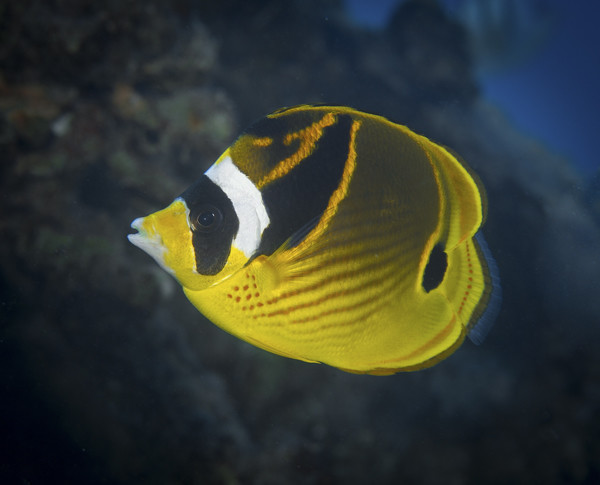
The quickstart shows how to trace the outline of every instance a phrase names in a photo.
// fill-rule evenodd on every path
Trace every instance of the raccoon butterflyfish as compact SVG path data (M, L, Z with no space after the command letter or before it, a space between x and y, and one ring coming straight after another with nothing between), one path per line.
M497 268L479 231L485 216L485 195L479 180L447 149L384 118L345 107L300 106L282 109L259 120L243 133L195 183L164 209L131 223L137 234L128 235L130 241L148 253L181 284L187 297L207 318L226 331L258 347L280 355L310 362L320 362L354 373L387 374L429 367L454 352L468 334L477 344L487 335L500 301Z

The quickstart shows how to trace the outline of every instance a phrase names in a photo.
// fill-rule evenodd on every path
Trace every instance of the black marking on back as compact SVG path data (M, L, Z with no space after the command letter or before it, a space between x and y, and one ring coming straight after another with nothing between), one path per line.
M293 245L297 245L302 240L294 236L315 221L318 221L327 207L330 197L340 183L349 152L350 134L353 121L349 115L338 115L336 123L326 128L313 153L298 164L291 172L267 185L262 190L263 200L271 221L269 227L264 231L257 254L270 255L289 239L293 238ZM279 126L277 135L283 136L290 131L296 131L304 127L296 120L291 120L282 131ZM314 123L315 119L306 117L303 113L298 113L304 126ZM274 122L280 122L288 118L296 118L296 112L291 116L270 120ZM275 135L271 130L268 135ZM303 239L308 232L304 231Z
M438 287L443 281L447 267L447 255L444 251L444 247L440 244L436 244L429 255L429 259L424 271L422 285L425 291L428 292Z
M264 173L268 173L283 160L293 155L298 151L301 141L298 137L288 144L284 143L286 136L291 133L296 133L304 129L321 120L328 113L325 111L321 112L308 110L294 112L290 114L273 118L269 117L262 118L258 120L245 131L245 134L258 138L268 137L272 139L273 143L269 146L268 150L261 151L261 156L264 157ZM285 113L286 109L280 112Z
M200 208L208 204L220 210L222 217L221 223L214 231L207 233L193 231L192 240L195 253L196 269L200 275L216 275L222 270L226 263L231 250L232 242L238 231L239 221L232 203L223 190L205 175L203 175L181 195L190 210L190 218Z
M309 221L305 226L301 228L293 234L287 242L289 247L294 247L301 243L306 237L316 226L322 216L318 216Z

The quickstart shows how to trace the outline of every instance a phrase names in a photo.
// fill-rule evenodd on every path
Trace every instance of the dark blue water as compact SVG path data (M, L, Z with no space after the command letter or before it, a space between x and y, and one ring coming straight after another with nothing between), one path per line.
M485 72L478 75L485 98L499 107L520 130L538 139L554 151L568 158L577 169L588 176L600 168L595 145L600 124L600 59L600 31L597 27L600 16L600 2L566 2L559 0L532 0L499 2L482 0L444 0L443 3L451 16L460 17L457 13L466 4L488 4L507 11L513 3L521 4L523 11L528 11L530 16L520 19L524 23L518 27L516 21L506 23L505 32L507 36L522 36L514 44L515 51L527 50L526 26L533 33L545 14L553 16L552 25L542 43L525 59L492 72ZM356 22L369 28L378 29L385 25L393 9L401 0L346 0L347 10Z

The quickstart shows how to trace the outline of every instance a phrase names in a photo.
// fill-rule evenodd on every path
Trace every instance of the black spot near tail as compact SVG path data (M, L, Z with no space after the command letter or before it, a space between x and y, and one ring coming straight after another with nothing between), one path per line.
M438 243L432 250L429 256L429 259L423 275L422 285L425 291L429 292L439 286L443 280L447 269L447 256L442 245Z

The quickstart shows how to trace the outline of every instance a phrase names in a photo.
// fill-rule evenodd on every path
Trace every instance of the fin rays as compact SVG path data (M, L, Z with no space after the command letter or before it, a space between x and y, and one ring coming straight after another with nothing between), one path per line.
M474 241L483 265L487 266L486 288L489 288L482 303L486 305L474 323L468 326L468 336L471 341L477 345L481 344L484 340L492 327L499 312L502 300L502 289L500 283L499 270L497 265L481 232L478 232L475 236Z

